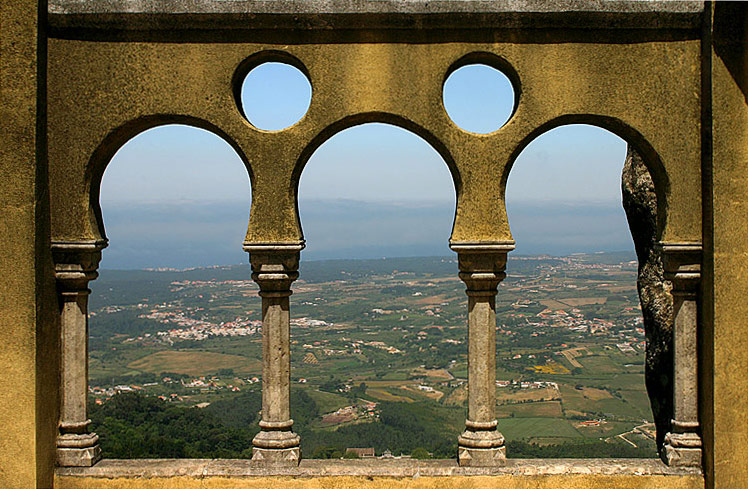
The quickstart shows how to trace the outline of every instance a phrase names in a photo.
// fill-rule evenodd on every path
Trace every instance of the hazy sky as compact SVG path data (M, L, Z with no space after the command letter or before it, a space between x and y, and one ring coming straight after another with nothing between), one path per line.
M248 173L230 145L209 132L185 126L167 126L143 132L120 149L105 172L101 192L101 203L110 246L104 253L102 268L181 267L246 262L246 255L241 249L251 200ZM455 194L451 177L443 160L426 142L405 130L382 124L368 124L343 131L322 145L313 155L303 173L300 185L300 212L307 245L302 258L308 259L451 254L447 245L453 219ZM620 176L627 144L606 130L580 125L560 127L537 138L521 153L510 175L507 191L510 225L518 245L516 253L565 253L581 251L633 249L620 202ZM494 70L486 67L466 67L452 74L445 87L445 102L450 118L467 130L486 133L502 125L512 113L513 94L507 79ZM295 123L307 109L311 92L305 77L286 65L273 65L252 74L244 86L244 110L252 124L267 130L279 130Z

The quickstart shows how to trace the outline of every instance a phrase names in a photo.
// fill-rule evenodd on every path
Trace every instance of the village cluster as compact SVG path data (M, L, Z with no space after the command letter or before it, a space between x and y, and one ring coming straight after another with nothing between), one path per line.
M232 392L240 392L243 386L262 382L259 377L234 378L223 380L218 376L198 376L200 377L175 379L170 377L162 377L159 382L150 382L139 385L135 384L128 384L114 385L106 387L89 385L88 391L94 398L96 404L103 404L107 399L120 393L139 392L154 394L158 391L157 397L162 400L174 402L183 401L189 392L202 392L226 390Z

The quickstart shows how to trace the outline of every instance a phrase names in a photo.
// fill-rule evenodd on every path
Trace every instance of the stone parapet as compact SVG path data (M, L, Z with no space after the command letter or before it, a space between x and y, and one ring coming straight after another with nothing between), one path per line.
M584 476L594 480L595 476L637 477L643 479L662 477L678 480L675 476L692 477L694 482L700 481L701 485L688 485L679 487L704 487L701 469L690 467L670 467L657 459L507 459L504 466L467 467L459 465L456 460L418 460L414 459L376 460L316 460L306 459L294 466L259 466L251 460L224 459L220 460L197 459L163 460L102 460L95 467L61 467L56 470L57 477L80 481L84 478L107 478L115 480L140 479L145 478L155 480L179 476L200 478L217 477L247 477L278 476L306 478L311 477L339 477L356 476L408 478L412 482L415 477L453 477L465 481L459 477L482 476L538 476L553 480L555 476L561 481L572 475Z

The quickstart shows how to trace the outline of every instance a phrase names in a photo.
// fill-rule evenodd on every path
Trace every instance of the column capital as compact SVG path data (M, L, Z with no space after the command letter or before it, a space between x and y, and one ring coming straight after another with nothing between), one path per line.
M87 290L88 282L97 278L98 274L97 270L101 259L101 252L109 243L105 240L95 240L91 241L53 241L51 246L55 270L55 277L63 291L76 292Z
M661 242L657 244L662 253L665 279L673 281L674 286L678 289L687 289L696 288L701 277L702 251L702 244L699 242Z
M496 295L498 284L507 276L505 272L508 252L514 249L514 242L479 243L451 242L449 247L458 253L459 278L466 284L468 295Z
M289 295L291 283L297 279L299 275L298 271L300 255L300 251L304 248L304 242L288 243L251 243L245 242L243 248L249 253L250 263L252 271L252 278L260 287L260 295L264 297Z

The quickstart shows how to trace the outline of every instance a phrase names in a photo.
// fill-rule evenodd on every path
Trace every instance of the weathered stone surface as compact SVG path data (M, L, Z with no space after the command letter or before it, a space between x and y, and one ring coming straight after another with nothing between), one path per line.
M98 436L94 434L78 436L81 438L87 436L91 439L83 441L91 445L89 446L82 448L62 448L61 444L74 435L64 435L58 439L57 458L57 466L71 466L90 467L100 460L101 456L101 450L98 444Z
M0 352L0 421L0 488L44 488L52 486L58 411L57 386L60 378L58 353L59 349L58 312L49 243L49 206L47 186L48 171L46 153L46 111L40 89L46 85L46 51L40 48L44 22L37 0L3 0L0 4L0 156L0 267L4 271L0 290L0 334L2 341Z
M702 442L700 437L694 433L668 433L665 437L662 459L669 465L674 467L678 466L685 467L700 467L702 463Z
M698 298L701 277L702 251L702 243L663 243L661 247L665 278L672 283L673 311L673 347L672 351L674 364L673 375L673 413L670 430L665 437L664 453L661 453L663 460L672 465L701 466L702 459L701 454L702 447L698 400L699 393L698 378L698 331L699 327Z
M658 450L662 450L665 434L669 431L671 419L673 415L673 354L672 350L673 334L673 299L671 294L672 284L665 279L661 249L657 245L657 199L652 178L640 155L629 145L622 175L622 186L623 204L633 239L639 264L637 284L643 316L647 342L645 377L657 431L657 442Z

